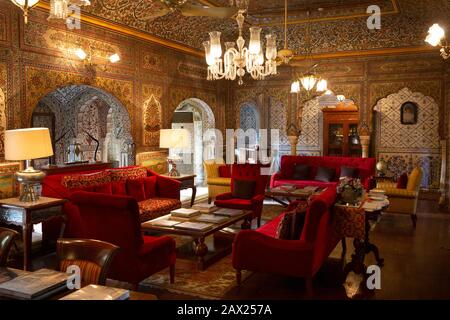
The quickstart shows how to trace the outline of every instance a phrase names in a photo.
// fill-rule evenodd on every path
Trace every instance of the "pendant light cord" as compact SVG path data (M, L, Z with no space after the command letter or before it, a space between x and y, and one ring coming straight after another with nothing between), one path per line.
M285 0L285 23L284 38L285 38L284 41L285 44L284 47L286 49L288 48L287 43L287 0Z

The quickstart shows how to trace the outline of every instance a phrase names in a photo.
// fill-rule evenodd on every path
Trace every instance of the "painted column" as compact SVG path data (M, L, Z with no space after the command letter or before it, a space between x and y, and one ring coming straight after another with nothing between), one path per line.
M362 158L368 158L369 156L370 137L371 136L360 136L360 140L362 148Z
M297 155L297 145L299 140L299 136L289 135L288 138L289 141L291 146L291 155Z

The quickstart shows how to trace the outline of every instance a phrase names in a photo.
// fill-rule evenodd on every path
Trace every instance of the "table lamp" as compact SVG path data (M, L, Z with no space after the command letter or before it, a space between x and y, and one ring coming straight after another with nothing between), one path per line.
M167 149L174 148L179 149L188 148L190 144L189 141L189 131L185 129L160 129L160 148L169 148ZM170 170L168 175L174 177L180 176L180 174L177 170L176 165L174 161L182 159L178 156L168 156L167 159L168 163L172 166L172 169Z
M9 130L5 131L5 160L22 161L26 160L26 169L15 174L18 181L23 187L23 189L20 195L20 201L26 202L30 202L38 200L40 196L35 193L34 186L39 184L45 176L45 173L39 170L35 170L31 164L31 160L53 156L53 150L49 130L48 128L26 128L28 129Z

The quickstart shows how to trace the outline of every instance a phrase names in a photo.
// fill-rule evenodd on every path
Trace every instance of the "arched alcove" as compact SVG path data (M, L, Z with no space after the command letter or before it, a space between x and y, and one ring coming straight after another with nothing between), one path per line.
M100 89L85 85L72 85L59 88L41 98L33 113L31 126L36 127L48 127L51 133L55 154L53 161L57 166L67 162L67 151L70 145L76 142L80 144L84 161L95 161L94 156L98 141L97 161L112 162L114 166L126 166L134 163L133 139L131 133L130 118L126 109L114 96ZM37 166L45 165L49 162L45 159L37 161Z
M191 134L191 147L188 153L183 154L184 159L183 163L178 164L180 172L196 174L198 182L204 180L203 164L203 160L214 159L215 155L215 140L213 136L209 134L210 139L204 142L203 137L204 133L210 129L215 129L215 118L212 109L203 100L196 98L190 98L181 102L175 110L172 122L172 128L183 128L188 130ZM179 152L179 150L170 150L169 153Z
M387 163L389 172L394 175L400 175L404 172L410 172L414 167L419 166L423 168L424 174L421 187L435 189L439 188L441 160L440 149L439 122L439 107L434 99L419 92L413 92L408 88L404 88L396 93L391 94L379 101L373 108L374 113L375 143L376 156L379 160L383 160ZM417 123L411 124L402 124L401 113L402 106L407 102L411 102L418 106L417 115Z

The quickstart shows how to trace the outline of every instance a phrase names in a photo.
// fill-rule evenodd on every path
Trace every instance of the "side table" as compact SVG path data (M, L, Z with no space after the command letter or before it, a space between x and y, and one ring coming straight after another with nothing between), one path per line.
M191 206L192 207L194 203L197 189L195 183L195 179L196 175L186 175L174 176L170 176L167 174L162 174L162 176L176 180L180 182L181 183L180 190L188 189L192 189Z
M18 199L20 198L10 198L0 200L0 222L7 224L12 224L22 227L23 233L24 263L24 270L30 270L31 262L31 255L32 235L33 225L37 224L58 216L64 217L60 235L63 236L66 221L66 217L63 212L63 206L66 200L53 198L41 197L37 201L31 202L23 202Z

